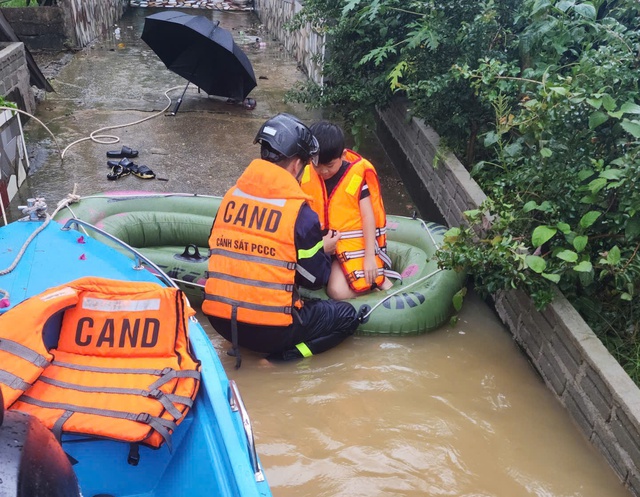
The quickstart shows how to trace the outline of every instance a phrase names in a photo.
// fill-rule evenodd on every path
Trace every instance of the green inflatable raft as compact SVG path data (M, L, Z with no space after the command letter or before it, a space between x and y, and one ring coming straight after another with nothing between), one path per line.
M109 192L85 197L58 212L55 219L62 223L72 218L78 218L98 227L137 249L174 279L187 295L193 305L201 305L207 267L208 240L213 220L221 201L221 197L186 194L163 194L140 192ZM442 240L446 227L416 218L388 215L387 229L388 249L394 269L402 275L402 281L396 281L390 290L373 292L350 300L354 306L368 305L371 309L368 314L369 319L360 325L356 333L360 335L417 335L436 328L447 322L453 310L453 297L465 284L465 275L454 271L439 269L433 257ZM305 298L328 298L325 292L300 289ZM87 235L98 238L103 236L87 230Z

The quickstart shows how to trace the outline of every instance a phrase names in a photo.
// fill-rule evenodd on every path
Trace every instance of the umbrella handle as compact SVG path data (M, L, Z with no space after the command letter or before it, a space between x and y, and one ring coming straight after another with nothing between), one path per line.
M180 97L177 101L175 106L173 110L166 115L168 116L175 116L177 113L180 106L182 102L182 97Z
M171 112L166 115L168 116L175 116L177 113L187 89L190 83L191 82L187 82L187 84L184 89L181 96L178 99L174 108Z

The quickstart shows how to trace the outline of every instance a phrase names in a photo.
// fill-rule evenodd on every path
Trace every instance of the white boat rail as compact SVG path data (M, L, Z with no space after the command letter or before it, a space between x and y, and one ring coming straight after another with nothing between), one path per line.
M239 390L235 381L230 379L229 382L229 400L232 411L239 411L241 416L247 440L250 450L250 457L253 468L256 481L259 482L264 481L264 475L260 467L257 455L251 422L241 396Z
M140 270L144 269L146 265L150 267L157 272L156 276L167 284L167 285L178 289L178 286L161 268L133 247L132 247L120 239L96 226L77 218L71 218L65 223L61 229L67 231L71 229L73 225L81 226L95 231L130 252L135 257L134 264L134 270Z

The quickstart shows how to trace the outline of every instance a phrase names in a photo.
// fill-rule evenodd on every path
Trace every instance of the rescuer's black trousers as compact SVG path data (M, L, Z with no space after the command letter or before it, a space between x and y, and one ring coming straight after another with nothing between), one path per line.
M302 308L293 314L294 323L286 327L277 327L253 325L237 322L238 344L242 347L258 352L269 354L271 359L292 359L323 352L337 345L353 334L359 324L357 311L349 302L330 300L312 300L305 302ZM231 320L208 316L211 323L217 332L227 340L232 342Z

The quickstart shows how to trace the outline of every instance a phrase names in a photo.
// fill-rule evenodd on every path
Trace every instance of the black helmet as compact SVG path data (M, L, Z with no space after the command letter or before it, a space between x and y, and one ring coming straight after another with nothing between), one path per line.
M317 140L307 126L294 116L286 113L281 113L263 123L255 138L254 143L261 143L263 150L262 156L266 159L276 159L264 149L270 149L281 157L285 157L289 158L297 156L306 164L312 157L317 155L319 151L319 145Z

